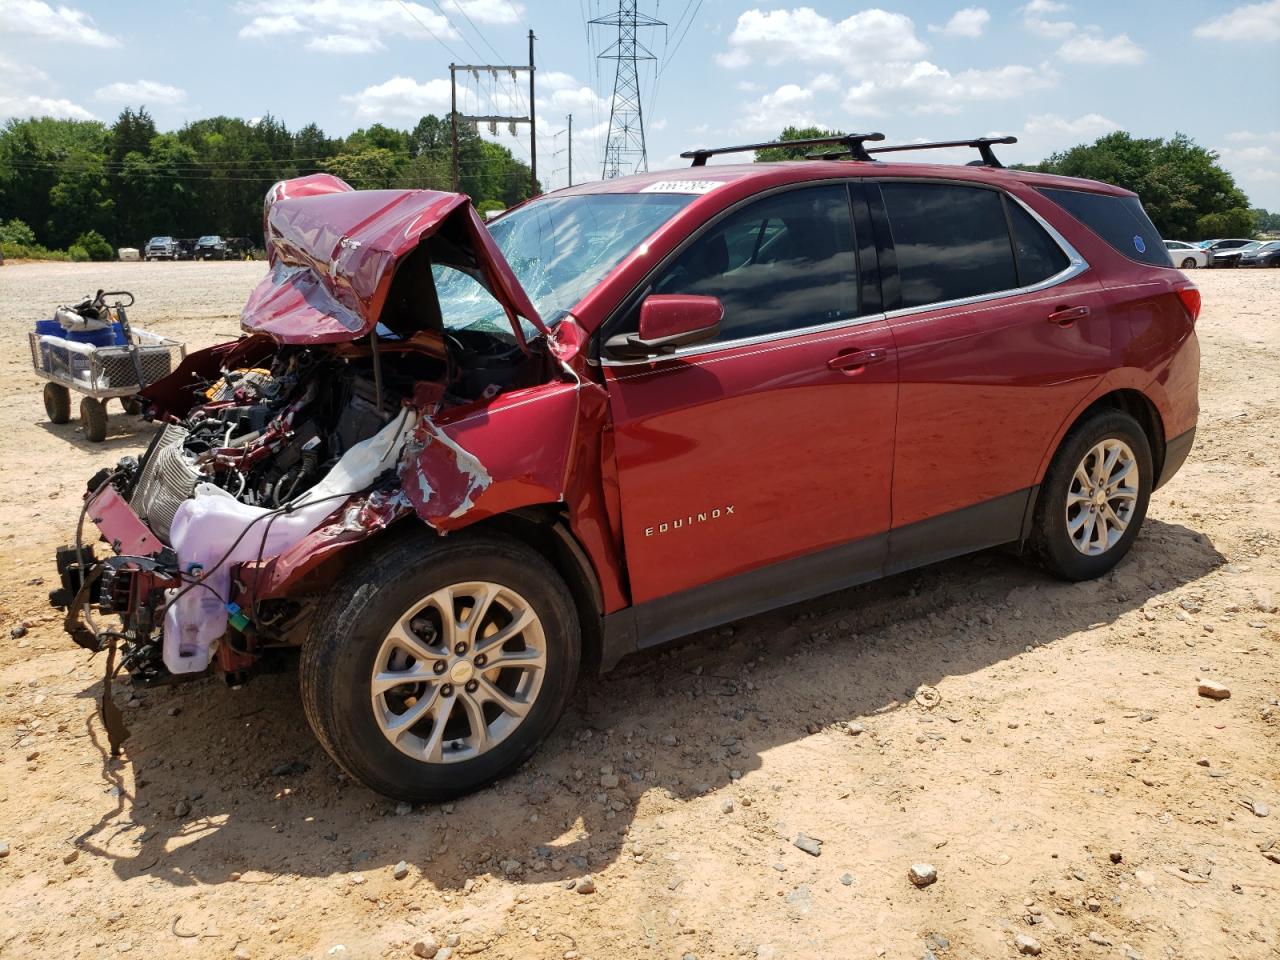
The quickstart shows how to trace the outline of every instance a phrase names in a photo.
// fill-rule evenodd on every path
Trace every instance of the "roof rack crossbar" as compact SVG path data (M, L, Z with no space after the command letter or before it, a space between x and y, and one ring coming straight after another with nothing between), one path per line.
M1012 144L1017 142L1017 138L1012 135L998 138L979 138L967 140L944 141L904 144L873 148L864 151L869 154L875 154L944 148L969 147L977 149L981 157L980 165L1002 169L1002 164L991 149L992 145L1001 144ZM838 150L807 155L809 159L837 159L848 155L846 150Z
M842 156L848 154L852 159L869 161L873 159L863 145L865 141L881 141L885 139L883 133L873 132L862 134L844 134L821 137L766 142L734 146L711 148L701 148L681 153L682 158L691 159L691 167L705 166L708 158L712 156L734 153L749 152L770 148L781 147L793 148L831 144L841 144L844 149L839 152Z

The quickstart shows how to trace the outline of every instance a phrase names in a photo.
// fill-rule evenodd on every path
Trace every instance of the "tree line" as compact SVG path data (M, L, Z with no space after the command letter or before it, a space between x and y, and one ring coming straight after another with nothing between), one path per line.
M280 179L320 172L333 173L357 188L407 188L452 189L450 118L427 115L408 131L377 124L343 137L330 137L314 123L293 131L271 116L252 121L222 116L190 122L175 132L160 132L146 109L124 109L114 123L46 118L10 119L0 130L0 238L12 256L11 245L57 249L79 247L98 258L87 246L101 243L97 250L141 245L153 235L246 237L261 243L262 202L267 188ZM481 209L507 207L530 196L530 167L504 147L485 140L469 124L459 124L459 186Z
M1019 169L1104 181L1136 192L1163 238L1190 240L1229 237L1250 237L1259 231L1280 230L1280 216L1259 208L1250 209L1248 198L1218 161L1218 155L1179 133L1168 139L1142 139L1121 131L1105 135L1091 144L1075 146L1034 165L1015 165ZM816 148L773 147L755 152L757 161L799 159ZM841 135L837 132L815 127L786 127L778 138L782 141Z

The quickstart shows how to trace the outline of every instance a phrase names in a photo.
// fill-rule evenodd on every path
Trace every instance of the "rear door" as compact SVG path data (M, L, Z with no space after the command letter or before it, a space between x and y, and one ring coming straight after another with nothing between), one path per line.
M1002 190L967 184L900 179L869 186L878 234L893 250L882 262L888 320L897 347L900 385L893 491L893 524L889 568L898 569L1017 538L1045 448L1071 410L1112 364L1113 340L1101 290L1077 252L1044 221Z
M860 545L841 555L842 571L879 572L888 527L896 386L893 340L880 312L878 285L860 284L848 186L842 182L789 189L746 203L711 224L661 268L646 292L699 294L720 297L725 313L718 341L682 348L670 357L638 362L603 361L611 408L627 558L633 601L638 604L859 541ZM763 609L806 588L822 593L821 584L838 572L830 564L808 572L793 565L791 577L772 580L734 610ZM863 259L875 261L867 226Z

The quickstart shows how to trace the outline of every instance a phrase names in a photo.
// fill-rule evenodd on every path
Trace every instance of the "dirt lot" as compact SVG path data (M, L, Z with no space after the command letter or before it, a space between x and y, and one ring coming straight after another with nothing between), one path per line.
M75 426L46 424L23 337L33 319L99 285L137 291L134 322L203 345L229 336L261 263L103 264L10 265L0 269L0 315L9 347L0 370L0 503L4 540L0 628L30 627L0 648L0 890L0 957L411 957L414 943L457 937L454 958L965 958L1016 957L1015 937L1032 936L1045 957L1274 958L1280 955L1280 565L1280 272L1202 271L1203 410L1198 443L1185 470L1154 498L1141 540L1115 573L1094 584L1055 583L1000 552L978 555L736 624L584 685L571 712L532 764L501 785L453 805L404 809L345 780L310 736L291 675L265 676L236 691L212 681L118 696L133 731L126 762L106 762L94 706L104 665L70 645L45 602L53 548L70 535L85 477L143 444L149 432L116 413L106 445L84 444ZM920 890L907 881L910 865L933 863L939 880ZM1230 700L1197 697L1199 676L1228 684ZM817 858L792 845L799 832L823 841ZM590 895L565 887L585 873L595 878Z

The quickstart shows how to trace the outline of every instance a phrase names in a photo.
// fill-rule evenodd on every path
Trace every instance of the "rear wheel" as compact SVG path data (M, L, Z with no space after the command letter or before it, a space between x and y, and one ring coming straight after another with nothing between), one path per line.
M69 389L59 384L48 382L43 387L43 401L48 419L55 424L64 424L69 422L71 414L71 403Z
M1183 260L1180 268L1185 270L1195 268L1196 266L1196 262L1194 258L1188 257Z
M1067 580L1084 580L1101 576L1114 567L1128 552L1143 523L1154 479L1149 440L1136 420L1122 412L1108 410L1076 426L1063 441L1040 488L1030 545L1044 567Z
M107 429L107 415L105 403L91 397L84 397L80 405L80 418L85 438L92 442L101 442L106 439Z
M301 654L300 685L308 720L325 749L352 776L377 792L408 801L439 801L473 791L521 766L553 728L571 696L580 661L579 625L569 590L544 558L517 540L485 535L444 539L427 535L393 541L379 558L339 587L318 618Z

